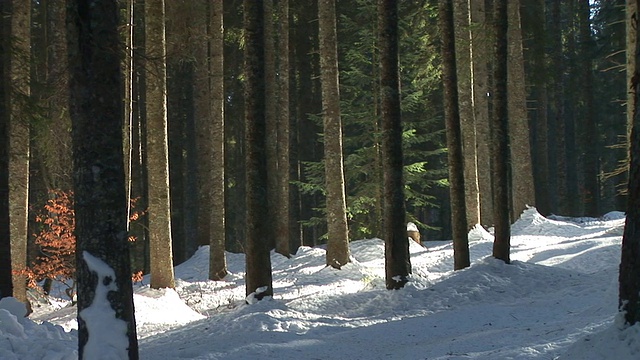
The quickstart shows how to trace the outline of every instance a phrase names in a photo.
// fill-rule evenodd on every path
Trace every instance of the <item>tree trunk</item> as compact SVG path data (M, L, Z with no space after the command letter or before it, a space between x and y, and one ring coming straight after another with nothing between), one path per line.
M277 142L278 165L277 178L277 187L278 201L276 209L275 226L275 240L277 252L288 257L291 253L290 244L289 222L290 216L290 182L289 155L290 151L289 130L289 76L290 70L289 63L289 5L288 0L279 0L277 10L279 21L278 52L279 56L277 85L278 89Z
M151 271L151 287L155 289L162 288L175 288L174 280L172 254L168 162L166 75L165 7L164 0L145 0L145 21L147 66L146 84L147 108L147 156L148 180L150 249Z
M274 0L264 0L264 52L265 82L264 86L265 90L266 150L267 174L267 200L269 215L271 219L267 225L268 239L272 242L270 246L273 248L276 247L276 227L274 223L278 214L277 208L279 203L278 182L278 132L277 103L278 99L277 90L277 78L274 22Z
M532 76L536 91L535 138L535 154L534 174L535 194L537 209L542 215L547 215L551 213L551 207L549 183L550 176L548 124L548 104L546 59L545 52L546 27L545 14L545 0L534 0L533 6L535 6L534 15L535 15L531 21L533 30L532 61L533 71Z
M296 16L298 20L296 28L295 50L298 80L298 89L295 93L297 99L296 118L298 119L297 134L298 141L295 147L298 149L298 180L302 182L308 181L304 163L310 161L320 161L322 151L319 145L317 134L321 133L322 129L312 120L312 114L319 114L321 110L321 91L318 91L319 85L319 66L317 45L318 35L318 27L314 20L316 14L307 9L317 9L317 1L312 0L296 1ZM314 216L314 208L318 207L318 196L314 194L301 193L298 205L301 220L307 220ZM307 226L300 226L301 244L307 246L315 246L317 238L313 235L315 227Z
M402 126L400 96L399 62L398 43L398 5L396 0L378 0L378 30L380 65L380 85L381 107L383 180L384 184L383 203L383 231L385 243L385 261L386 289L393 290L401 288L408 282L408 277L411 272L410 256L406 228L403 175Z
M123 144L123 148L125 179L125 188L127 200L127 229L130 230L130 219L132 212L131 206L133 187L132 179L133 157L133 143L134 101L133 97L134 75L133 61L134 51L134 0L121 1L125 16L121 25L125 27L124 35L125 49L125 54L122 67L124 79L124 103Z
M508 96L508 102L510 153L511 157L512 195L511 220L517 219L527 206L535 206L535 194L534 190L529 127L527 109L525 75L520 14L520 0L510 0L508 4L509 27L508 32L508 82L507 86Z
M244 68L245 76L245 135L246 193L246 236L247 240L246 249L246 296L253 294L254 298L259 300L266 296L273 296L273 291L270 252L271 241L269 241L267 232L269 219L267 215L267 174L265 150L266 131L265 116L265 79L264 44L264 14L262 2L257 2L250 0L244 0L245 60Z
M454 253L454 269L458 270L470 266L470 259L467 234L469 229L466 214L464 165L463 164L463 150L457 84L456 61L453 6L452 0L439 0L439 23L442 39L442 47L444 100L446 135L448 152L448 162L450 189L451 213Z
M626 118L627 130L626 134L627 150L627 159L630 160L631 146L631 133L636 116L637 104L636 88L633 82L633 77L636 73L637 62L635 49L637 49L637 44L638 40L636 31L638 24L638 6L636 0L626 0L626 50L626 96ZM626 162L630 164L631 161Z
M0 298L13 296L10 231L9 200L9 137L8 126L10 121L10 117L6 107L10 89L10 78L8 73L9 53L10 55L9 47L8 36L3 36L0 40ZM0 2L0 33L9 34L9 18L6 14L6 2Z
M68 109L68 99L69 95L68 84L68 61L66 55L66 39L63 31L66 21L66 11L65 0L51 0L46 3L47 19L47 41L48 57L47 82L51 95L48 102L51 125L48 130L48 137L52 146L47 149L47 161L51 178L50 189L62 189L66 191L71 190L72 186L71 135L71 122Z
M592 63L594 43L591 32L590 11L590 4L589 0L579 0L579 11L580 25L579 36L581 44L580 50L580 54L583 83L581 97L584 104L584 115L583 148L585 153L584 158L584 196L585 216L596 217L600 215L599 206L600 188L598 174L598 139L593 90L594 89Z
M473 95L477 153L477 172L480 208L480 223L485 226L493 226L493 205L491 175L490 152L489 105L489 99L487 95L489 91L489 75L488 64L490 57L490 50L491 46L486 19L484 1L470 1L471 27L471 37L473 77Z
M197 173L197 210L196 234L198 246L209 245L211 241L212 212L217 211L212 205L213 188L211 184L214 168L212 135L213 137L213 124L211 102L208 44L208 36L207 32L208 22L207 6L218 1L198 0L189 2L190 7L188 24L190 42L189 51L192 55L194 60L193 106L194 111L196 150L195 154ZM185 249L187 257L192 255L194 248L185 244Z
M320 56L322 95L322 109L324 128L325 168L328 238L326 258L327 264L335 268L339 268L349 262L348 229L346 214L346 202L343 163L342 144L342 126L341 122L337 46L335 0L318 0Z
M630 326L640 323L640 259L638 255L640 251L640 118L637 110L638 102L638 89L640 82L640 73L635 65L632 70L626 69L633 73L631 85L635 96L633 102L637 108L632 109L634 114L632 121L630 162L629 166L628 199L625 226L622 242L621 261L619 271L619 310L624 314L625 322ZM634 54L636 61L640 55L637 42L628 40L626 52ZM627 1L627 11L637 13L638 7L638 1ZM633 31L637 40L638 31L637 25Z
M463 151L464 176L467 222L469 224L480 224L480 198L478 176L476 129L473 104L471 43L470 22L470 7L469 0L455 0L453 5L454 11L455 53L456 64L455 68L457 79L457 87L459 106L459 118L461 130Z
M227 269L225 253L226 234L225 217L225 136L224 129L225 120L224 105L225 101L224 86L224 17L222 1L211 1L210 6L210 46L211 56L209 64L209 70L211 77L211 118L213 125L210 144L213 150L212 177L208 182L211 188L212 198L212 205L210 223L210 247L209 280L221 280L227 275Z
M26 100L30 95L30 1L14 0L11 3L11 23L10 38L12 42L10 47L9 70L11 89L7 95L8 99L9 123L9 204L11 251L12 267L14 271L25 270L27 263L28 213L30 138L30 127ZM13 274L13 296L26 304L28 303L26 291L26 279L24 275Z
M495 37L494 86L493 114L491 124L493 134L492 147L493 181L495 233L494 237L493 252L494 257L509 263L510 241L509 192L509 150L507 84L507 62L508 52L507 31L508 25L507 0L494 0L495 9L494 22Z
M126 219L127 211L125 190L122 134L123 116L123 89L119 48L118 15L117 1L105 1L91 7L86 1L73 1L68 4L70 10L67 37L69 41L71 112L73 129L74 185L75 190L77 286L79 359L114 358L138 359L138 354ZM109 308L98 311L112 313L110 320L106 322L96 318L95 303L109 303ZM90 346L93 342L107 346ZM107 352L95 353L108 348Z
M557 1L553 3L551 10L551 22L550 33L552 37L551 42L552 46L551 55L553 83L552 90L554 95L550 97L554 100L552 104L554 125L549 127L554 146L549 147L555 150L551 155L552 172L550 180L555 180L555 187L553 187L553 181L551 181L552 191L555 191L555 196L551 197L553 203L551 208L557 213L566 214L567 194L566 124L564 100L564 80L563 80L565 65L563 60L564 56L563 51L563 35L562 18L561 14L562 6L561 2Z

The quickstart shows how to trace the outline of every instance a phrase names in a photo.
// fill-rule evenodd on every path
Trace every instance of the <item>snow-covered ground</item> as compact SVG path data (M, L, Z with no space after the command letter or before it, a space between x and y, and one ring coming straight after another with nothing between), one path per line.
M320 248L301 248L292 259L272 254L275 297L247 306L244 300L244 255L228 254L229 276L222 282L207 281L208 249L203 247L189 260L176 268L177 286L175 290L152 290L142 284L137 286L135 301L141 359L525 359L597 359L640 360L640 325L622 330L617 310L618 274L621 238L624 224L623 213L611 213L601 218L544 218L531 208L512 226L511 266L491 258L492 236L478 227L470 232L471 268L454 272L451 241L427 242L428 249L411 243L413 271L411 282L401 291L386 291L384 284L384 244L378 238L351 242L352 262L340 270L325 267L325 251ZM30 318L15 317L21 311L10 299L0 303L0 359L76 359L75 308L49 305L39 306Z

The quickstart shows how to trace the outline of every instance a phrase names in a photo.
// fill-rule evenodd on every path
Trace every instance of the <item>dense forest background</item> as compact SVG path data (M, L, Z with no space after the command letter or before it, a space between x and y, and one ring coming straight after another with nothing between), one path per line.
M533 169L525 187L535 190L535 199L527 201L543 214L597 216L626 206L628 118L626 114L625 1L564 1L522 0L516 8L516 36L510 35L509 45L522 48L521 59L509 54L524 69L524 80L514 77L508 81L524 91L526 103L526 142L512 137L511 149L525 144ZM322 109L317 0L291 1L284 22L278 0L273 5L270 39L272 48L274 95L284 79L289 89L284 102L276 95L266 100L267 111L287 114L287 130L267 139L267 146L285 143L286 149L266 150L270 154L287 153L288 166L280 167L289 173L288 200L289 251L293 254L300 245L314 246L325 243L327 234L325 192ZM166 81L171 231L174 263L185 261L199 245L208 244L207 215L222 211L200 200L209 182L201 136L210 132L205 121L213 82L209 58L219 51L210 44L212 9L209 1L166 1ZM451 239L451 216L442 83L441 31L437 24L438 6L437 1L399 1L399 50L407 220L417 224L424 240ZM27 38L13 32L12 44L29 43L27 48L5 44L2 52L16 54L28 72L28 89L3 84L2 114L7 112L10 97L22 104L28 120L29 137L19 140L29 144L29 264L41 250L35 241L44 226L40 220L46 203L72 191L71 144L69 112L64 99L67 95L64 0L31 1ZM338 1L336 5L338 53L346 199L350 240L382 236L382 186L378 30L376 1L369 0ZM122 65L125 76L126 140L130 146L130 195L133 205L131 226L133 269L148 271L148 243L147 130L147 83L159 75L154 64L160 56L146 45L145 27L151 22L143 0L121 2ZM224 0L224 208L226 249L237 253L244 250L245 242L245 102L243 64L244 49L242 0ZM491 37L491 1L455 1L458 39L478 38L476 51L456 48L458 67L471 69L483 63L489 75L492 65L488 42ZM486 75L486 99L475 99L466 111L461 89L461 122L479 122L477 106L486 100L487 112L492 110L492 76ZM463 149L465 159L481 157L473 153L489 146L490 139L479 136ZM487 227L494 225L489 212L482 211L478 222ZM479 160L475 164L479 179L492 166ZM475 196L484 203L490 203L480 181ZM512 152L511 165L526 162ZM459 87L465 89L464 74L459 71ZM520 181L511 179L510 186L517 190ZM462 125L464 142L470 132ZM514 205L512 220L520 214ZM287 46L282 53L285 30Z

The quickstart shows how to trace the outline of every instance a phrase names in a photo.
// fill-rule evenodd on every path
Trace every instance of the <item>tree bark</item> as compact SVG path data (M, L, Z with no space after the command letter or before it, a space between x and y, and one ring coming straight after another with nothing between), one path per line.
M271 219L268 224L268 237L271 242L271 247L276 248L276 225L273 223L277 221L278 212L277 208L279 204L278 177L278 121L277 112L278 102L276 58L274 22L274 0L264 0L264 52L265 82L264 86L265 92L266 148L267 176L267 199L269 215Z
M197 191L198 195L196 233L198 246L210 245L211 241L212 212L218 210L212 205L213 189L211 185L214 168L212 135L213 137L212 100L210 85L208 34L207 32L208 22L207 6L220 1L196 0L191 0L188 23L190 44L189 51L192 55L194 60L193 64L194 68L193 99L196 142L197 180ZM185 248L186 254L190 257L192 249Z
M492 149L494 209L495 231L493 249L493 256L510 264L510 229L509 206L509 149L508 126L507 71L508 44L507 39L508 20L507 9L507 0L494 0L495 11L494 20L495 39L494 86L493 114L491 124L493 134Z
M67 32L69 61L71 72L70 85L73 137L76 237L79 359L94 359L100 357L138 359L138 355L126 218L127 212L124 176L122 129L124 112L123 105L123 88L119 48L120 42L118 27L118 3L114 0L97 2L92 6L85 1L70 1ZM96 302L108 302L114 314L112 320L98 324L92 314ZM95 354L96 347L88 344L95 342L108 344L99 349L109 349L108 353ZM123 342L118 336L126 336ZM106 328L111 331L98 331Z
M151 281L150 286L155 289L175 287L174 279L172 253L168 161L167 111L166 70L165 7L164 0L145 0L146 55L150 59L147 63L146 89L147 103L147 154L149 210L150 251L151 269Z
M225 253L226 234L225 211L225 122L224 104L225 102L224 83L224 17L222 1L211 1L210 24L210 44L211 58L209 63L211 78L211 119L213 123L211 143L213 152L212 177L209 182L212 195L212 206L211 210L209 280L221 280L227 275L227 269Z
M599 206L600 190L598 172L598 141L597 126L595 116L595 103L593 93L593 78L592 61L593 53L592 51L594 43L591 32L590 12L591 10L589 0L579 0L579 13L580 25L579 36L581 44L580 53L583 83L581 97L584 104L584 115L583 148L585 153L584 158L584 196L583 196L586 216L596 217L600 215Z
M267 172L265 150L266 131L265 116L265 79L264 44L264 14L262 1L244 0L245 60L244 66L245 80L245 132L246 204L246 236L247 240L246 251L246 296L253 294L255 298L259 300L266 296L273 296L273 290L270 253L271 243L267 236L268 223L267 208Z
M636 107L632 109L634 116L632 120L631 137L631 144L628 187L628 201L625 224L622 242L621 261L619 269L619 310L623 313L626 324L631 326L640 322L640 259L638 255L640 251L640 116L637 111L638 101L638 88L640 84L640 73L637 66L631 66L633 70L627 69L633 73L630 85L633 89L634 96L633 103ZM636 25L631 41L627 42L627 52L634 54L636 61L640 55L639 48L636 41L639 31ZM637 13L638 7L638 1L627 1L627 11Z
M533 173L531 155L530 136L526 97L526 87L520 15L520 0L510 0L508 4L509 27L508 32L508 82L507 87L508 95L509 134L511 162L512 196L511 220L517 219L527 206L535 206L535 195L533 181Z
M636 31L638 24L638 6L636 0L626 0L625 22L626 26L626 70L626 118L627 130L626 135L628 164L630 164L631 145L631 133L636 115L637 107L637 103L636 88L633 82L633 77L636 73L637 62L636 55L637 44L638 40Z
M66 40L64 34L66 11L65 0L51 0L46 2L47 20L47 41L48 45L47 78L47 84L51 93L48 103L49 109L49 116L51 123L46 135L51 145L46 150L48 172L52 181L47 185L52 189L62 189L68 192L72 187L71 122L68 109L68 99L69 95L68 84L68 63L66 55Z
M548 106L547 77L545 47L546 32L545 7L545 0L534 0L532 6L535 6L533 21L533 31L532 60L534 85L536 90L535 139L535 150L534 179L536 204L538 212L543 215L547 215L551 213L550 186L549 182L550 176L548 124Z
M13 280L13 296L23 303L28 304L26 290L26 279L24 275L14 273L25 269L27 264L28 210L30 139L30 127L27 109L27 100L30 95L30 9L30 1L14 0L10 2L11 18L10 38L12 42L10 47L9 72L11 87L8 94L9 132L9 204L11 251L12 267L14 271Z
M457 87L459 106L459 118L461 129L463 152L464 176L467 220L468 224L480 224L480 198L478 176L476 125L473 104L471 43L470 22L470 7L469 0L455 0L453 5L454 9L455 54L456 64L455 69L457 76Z
M382 152L384 193L383 198L383 231L385 243L385 261L386 289L393 290L401 288L408 282L408 277L411 272L409 245L406 229L406 217L403 176L402 125L400 95L399 59L398 46L398 5L396 0L378 0L378 35L380 63L380 84L382 135Z
M9 200L9 135L8 128L10 117L6 107L9 94L10 84L10 78L8 73L9 53L10 55L9 47L8 36L3 36L0 40L0 298L13 296L10 231ZM8 19L6 15L6 2L0 2L0 32L4 34L8 34L10 30Z
M453 6L452 0L439 0L439 25L442 36L442 45L444 101L446 134L448 153L448 161L451 207L451 217L454 252L454 269L458 270L470 266L470 259L468 243L468 225L466 213L464 165L463 164L463 150L457 86L456 60Z
M562 3L557 1L552 3L551 12L551 24L550 28L551 40L551 62L553 65L551 69L553 82L552 89L553 93L552 97L553 125L549 127L551 137L555 146L549 146L555 151L549 154L552 172L549 180L552 189L555 193L551 198L553 211L557 213L566 214L567 194L567 170L566 147L566 126L564 96L565 89L563 76L565 67L563 47Z
M493 200L491 178L490 147L489 106L489 99L487 95L489 91L489 72L488 65L491 45L485 11L485 1L470 1L471 27L471 37L473 76L473 95L477 153L477 171L480 207L480 223L485 226L493 226Z
M279 0L277 10L279 20L278 37L278 52L279 56L277 86L278 84L277 149L278 158L277 185L278 202L276 207L275 230L275 240L277 252L288 257L291 253L289 225L290 213L290 158L290 134L289 123L290 119L289 102L290 63L289 58L289 5L288 0Z
M342 127L340 111L339 75L338 69L335 0L318 0L320 59L322 94L322 109L324 128L326 198L328 235L326 259L327 264L335 268L339 268L349 262L348 228L346 216L346 201L344 177L342 146Z

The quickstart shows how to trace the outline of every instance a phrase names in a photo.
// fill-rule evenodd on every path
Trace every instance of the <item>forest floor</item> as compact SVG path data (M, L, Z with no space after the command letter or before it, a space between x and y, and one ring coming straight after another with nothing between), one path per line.
M600 218L546 218L529 208L512 227L511 250L512 263L508 265L491 257L493 236L479 227L469 233L472 267L454 272L452 241L426 241L426 248L412 242L410 247L413 274L405 289L387 292L384 281L384 243L377 238L350 242L352 262L339 270L326 267L324 249L303 247L290 259L272 253L275 297L250 305L245 305L244 258L243 254L227 254L229 274L222 282L208 281L208 247L203 247L188 261L176 267L177 286L175 290L150 290L147 278L137 286L134 298L141 359L449 359L602 359L635 360L640 358L640 324L623 330L618 312L618 272L624 213L610 213ZM49 304L41 303L30 318L17 318L0 306L0 359L77 359L76 309L61 299L50 299Z

